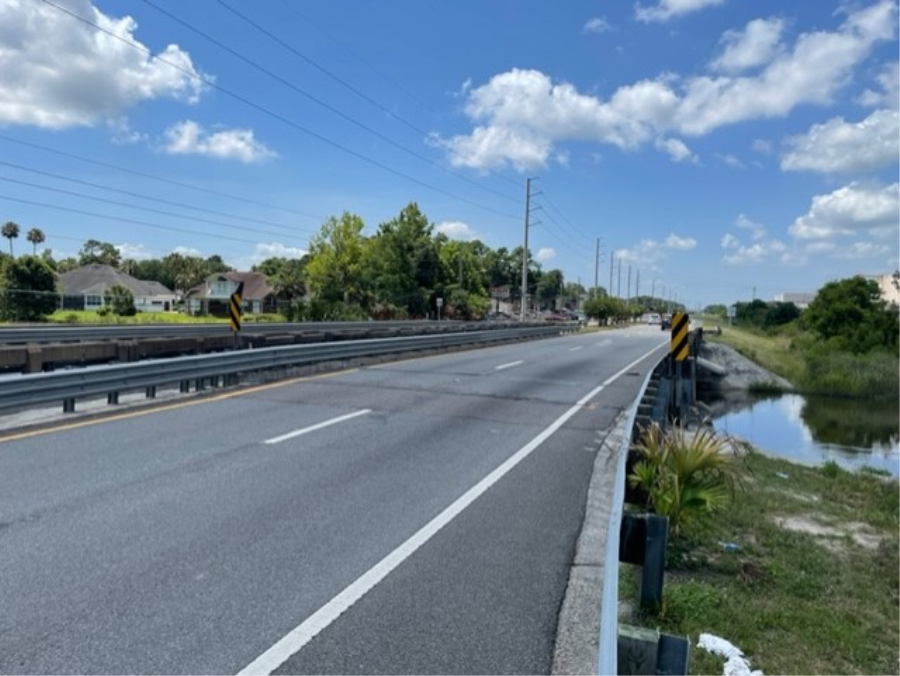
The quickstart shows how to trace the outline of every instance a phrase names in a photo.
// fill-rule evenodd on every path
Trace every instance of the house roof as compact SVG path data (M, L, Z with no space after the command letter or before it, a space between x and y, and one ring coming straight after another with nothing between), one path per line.
M162 284L156 281L140 280L129 275L108 265L96 264L90 264L58 275L63 294L102 294L111 287L118 284L127 288L136 296L142 297L161 296L174 296L175 294Z
M266 274L259 272L238 272L232 271L210 275L204 283L193 288L187 292L186 298L205 298L209 296L210 282L224 278L235 283L244 282L242 297L245 300L261 300L275 292L269 283Z

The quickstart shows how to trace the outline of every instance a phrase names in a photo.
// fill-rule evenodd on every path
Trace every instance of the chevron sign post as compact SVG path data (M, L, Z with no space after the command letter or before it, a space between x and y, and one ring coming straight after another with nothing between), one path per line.
M240 282L236 290L231 295L229 305L230 327L232 331L236 333L241 330L241 305L244 286L244 282Z
M675 312L672 317L672 325L671 334L670 351L675 361L678 362L684 361L688 356L688 347L689 317L687 313Z

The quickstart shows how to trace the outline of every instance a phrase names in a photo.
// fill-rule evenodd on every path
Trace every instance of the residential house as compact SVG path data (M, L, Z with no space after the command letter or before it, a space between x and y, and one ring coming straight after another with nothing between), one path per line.
M119 285L129 289L134 297L135 308L139 311L168 311L173 309L177 297L175 293L157 281L141 280L133 277L109 265L89 264L58 275L61 289L61 308L75 310L96 310L104 307L104 296L111 287Z
M244 283L242 298L242 311L246 313L276 312L276 302L274 289L269 285L266 274L259 272L226 272L211 275L201 284L188 291L184 296L188 314L197 315L227 316L230 297L237 288L240 282Z

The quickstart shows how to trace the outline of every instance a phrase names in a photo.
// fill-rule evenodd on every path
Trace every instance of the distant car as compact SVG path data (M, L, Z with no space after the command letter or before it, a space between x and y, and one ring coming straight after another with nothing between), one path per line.
M651 313L647 315L647 321L648 325L662 324L662 317L657 313Z

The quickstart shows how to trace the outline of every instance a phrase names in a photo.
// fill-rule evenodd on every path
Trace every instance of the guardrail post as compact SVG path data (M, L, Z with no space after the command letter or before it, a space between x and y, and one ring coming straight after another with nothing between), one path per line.
M119 391L112 391L107 394L107 405L117 405L119 402Z
M63 400L63 413L75 413L75 398L67 398Z
M148 386L145 391L146 395L146 398L156 398L157 390L156 386Z

